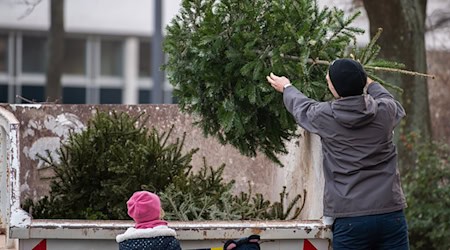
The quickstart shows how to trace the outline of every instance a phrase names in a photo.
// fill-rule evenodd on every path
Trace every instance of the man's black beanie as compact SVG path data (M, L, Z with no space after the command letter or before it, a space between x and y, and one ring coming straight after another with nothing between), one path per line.
M348 59L338 59L331 63L329 70L329 76L332 83L339 96L342 97L361 95L366 84L367 79L367 75L360 63L354 60Z

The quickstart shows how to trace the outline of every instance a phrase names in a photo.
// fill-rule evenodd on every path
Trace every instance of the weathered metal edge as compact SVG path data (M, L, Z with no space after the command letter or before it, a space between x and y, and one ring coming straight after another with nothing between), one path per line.
M331 236L331 231L329 226L324 226L321 221L239 221L235 222L231 221L194 221L192 222L170 222L169 226L175 229L177 233L177 238L181 240L211 240L235 238L239 238L246 235L256 234L260 235L263 239L271 240L290 239L329 239ZM48 238L59 239L114 239L118 234L122 233L129 227L134 225L128 221L104 221L96 220L92 221L84 220L32 220L28 227L10 227L11 238L27 239L31 238L42 239Z

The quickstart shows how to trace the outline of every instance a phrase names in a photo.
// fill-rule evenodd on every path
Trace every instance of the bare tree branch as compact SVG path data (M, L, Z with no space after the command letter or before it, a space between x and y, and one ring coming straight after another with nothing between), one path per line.
M28 7L27 8L23 14L17 19L20 20L21 20L28 16L33 12L37 5L38 5L43 1L41 0L23 0L18 2L20 4L24 4Z
M433 31L440 28L447 26L445 25L450 25L450 11L445 11L441 9L434 11L427 17L427 21L426 32Z

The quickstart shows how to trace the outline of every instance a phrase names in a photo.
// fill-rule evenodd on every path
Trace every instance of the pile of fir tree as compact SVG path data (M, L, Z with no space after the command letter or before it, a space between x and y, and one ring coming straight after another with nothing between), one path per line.
M215 136L222 143L228 143L239 149L242 154L255 157L257 151L261 152L277 163L281 164L276 155L286 153L285 142L296 136L296 123L283 106L282 96L271 88L266 79L270 72L288 77L295 86L308 96L317 100L325 100L332 97L328 91L325 78L329 62L338 58L353 57L364 65L371 78L382 81L373 75L373 69L387 69L402 66L398 64L375 60L380 48L375 45L376 38L364 49L356 49L356 36L364 31L351 26L358 13L345 18L343 10L326 8L320 9L315 0L184 0L180 11L167 28L167 34L164 44L164 50L170 57L165 67L181 109L197 116L196 124L202 128L205 134Z
M244 193L237 195L233 194L234 181L228 182L223 180L222 175L225 165L218 167L207 166L206 160L198 173L192 172L191 159L198 149L183 151L184 138L170 139L172 129L166 133L160 133L155 129L145 128L146 120L143 116L132 117L126 113L115 113L97 112L87 125L86 129L80 133L70 135L57 151L57 157L53 158L49 151L46 156L39 156L45 163L46 167L51 168L55 174L51 181L49 195L35 201L28 198L22 207L35 218L58 219L128 219L126 202L135 191L144 190L155 192L160 195L167 219L178 220L208 220L221 219L225 220L242 219L292 219L298 216L304 204L305 194L295 196L289 203L284 201L288 196L284 189L280 194L280 202L271 203L260 194ZM287 209L282 205L288 204Z

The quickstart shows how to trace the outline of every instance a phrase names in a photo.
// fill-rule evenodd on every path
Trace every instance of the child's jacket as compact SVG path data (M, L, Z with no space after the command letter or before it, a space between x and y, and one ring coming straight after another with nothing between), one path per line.
M116 240L119 244L119 250L124 250L181 250L179 242L175 237L177 233L172 229L166 226L156 226L158 227L144 229L128 228L126 232L117 236Z

